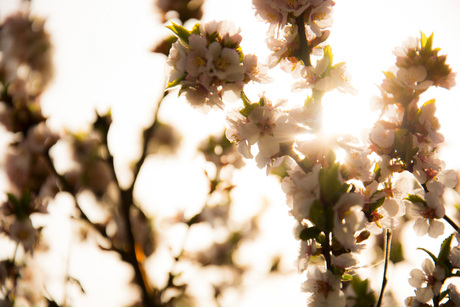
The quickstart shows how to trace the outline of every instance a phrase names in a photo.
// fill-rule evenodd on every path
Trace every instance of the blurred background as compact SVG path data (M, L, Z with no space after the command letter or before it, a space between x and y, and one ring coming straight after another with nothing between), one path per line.
M172 92L161 102L166 82L166 55L157 52L171 33L166 27L168 18L178 18L178 13L164 13L156 0L34 0L27 4L14 0L0 0L0 17L2 21L11 14L28 5L31 16L45 19L44 29L49 33L52 46L53 78L40 96L40 104L48 126L58 134L84 135L89 133L100 115L111 112L112 122L107 136L109 149L113 156L119 187L129 188L133 180L133 166L142 155L143 132L155 119L161 124L138 176L133 194L134 199L152 227L155 242L143 263L152 288L169 290L160 293L164 302L175 297L174 306L305 306L306 296L299 291L305 275L298 275L294 263L297 259L298 245L292 234L293 220L289 215L278 175L267 175L251 161L242 161L222 138L224 127L224 114L217 112L203 114L189 107L183 98ZM460 3L455 0L368 1L364 0L337 1L334 10L334 22L329 40L336 63L344 61L352 77L352 84L360 93L355 96L333 92L325 96L324 125L330 133L365 134L379 115L369 111L370 97L379 94L378 85L395 60L392 50L411 37L418 37L421 30L428 35L434 32L434 46L439 47L454 71L460 69L460 42L457 33L460 28ZM49 214L33 219L34 225L43 225L41 242L48 248L37 251L27 262L35 277L29 287L36 287L59 304L73 306L133 306L139 296L139 290L129 282L133 277L132 269L116 252L103 250L104 242L75 218L74 200L69 193L60 192L48 205ZM202 6L202 20L231 20L241 28L243 51L257 55L262 62L269 54L264 41L267 25L255 19L250 0L205 0ZM458 132L460 132L460 90L456 86L449 91L438 89L428 91L426 99L436 98L438 115L446 141L440 152L448 168L460 169ZM411 268L418 267L426 255L415 248L438 249L439 241L414 236L410 225L402 233L405 260L390 267L390 287L397 302L401 302L414 291L407 282ZM100 204L106 200L82 189L77 198L91 220L103 222L107 214ZM274 69L275 83L248 90L256 97L261 90L267 92L273 99L291 97L289 79ZM55 167L59 171L69 168L69 147L58 142L54 149ZM379 290L381 265L358 272L374 279L372 285ZM3 237L0 247L0 259L11 257L16 245ZM9 191L8 179L3 173L2 190ZM379 259L381 251L370 252L369 259ZM12 138L5 136L1 142L5 148ZM23 300L17 306L36 306ZM184 24L189 27L197 21L192 19ZM167 287L172 280L175 286Z

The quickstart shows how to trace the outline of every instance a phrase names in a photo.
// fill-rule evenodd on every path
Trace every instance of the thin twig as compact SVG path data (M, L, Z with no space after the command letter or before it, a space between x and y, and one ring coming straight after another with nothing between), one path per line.
M73 186L69 182L64 176L58 173L51 158L49 152L49 148L43 152L43 157L46 162L50 172L56 177L60 191L69 193L73 196L76 208L79 212L81 220L82 220L91 226L104 238L109 238L104 228L97 224L93 223L83 210L79 204L77 200Z
M388 278L387 276L388 266L390 259L390 255L391 241L392 233L390 229L386 229L386 231L385 238L386 236L385 245L385 258L383 276L381 290L379 298L376 307L380 307L382 303L385 289L388 282Z
M449 217L447 215L443 215L445 216L443 217L445 221L446 221L454 228L456 232L460 233L460 229L458 225Z

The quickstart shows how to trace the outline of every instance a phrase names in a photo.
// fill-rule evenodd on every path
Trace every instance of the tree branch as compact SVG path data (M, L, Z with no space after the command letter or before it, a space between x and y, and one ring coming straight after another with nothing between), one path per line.
M385 251L384 268L382 284L379 298L376 307L380 307L382 303L385 289L388 282L388 278L387 276L388 266L390 259L390 253L391 241L392 233L390 229L386 229L386 231L385 238L386 236L385 245Z

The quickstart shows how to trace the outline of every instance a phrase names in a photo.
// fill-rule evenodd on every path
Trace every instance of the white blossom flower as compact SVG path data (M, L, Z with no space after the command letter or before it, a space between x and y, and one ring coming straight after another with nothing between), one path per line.
M415 50L420 42L420 39L414 37L410 37L405 41L403 42L402 46L399 46L394 49L393 54L399 58L405 58L407 57L407 53L411 50Z
M229 82L242 82L244 78L245 69L242 64L241 66L238 52L234 49L223 47L218 42L214 42L209 45L208 50L208 61L206 67L209 72L211 76L214 76L221 80L225 80Z
M460 306L460 293L456 286L453 284L449 284L447 288L448 288L449 292L448 297L449 295L449 301L454 304L449 306Z
M325 56L317 62L316 66L306 66L301 70L302 80L296 82L293 86L293 90L305 88L308 88L324 92L333 91L331 90L337 89L342 92L348 92L346 93L356 94L356 90L351 85L351 78L348 72L347 73L345 63L340 63L334 66L327 72L328 67L331 63L328 57Z
M194 31L185 37L180 37L179 41L173 44L167 62L170 67L168 89L180 84L180 94L184 94L190 104L194 107L199 108L205 112L212 108L224 108L223 98L234 101L240 98L244 84L251 80L264 83L267 79L265 71L258 62L255 55L248 55L248 59L241 51L240 44L242 37L232 23L211 21L199 24L199 33ZM172 29L181 27L173 24Z
M431 146L422 143L418 145L419 149L417 154L414 158L415 164L414 162L413 173L419 183L422 184L426 183L428 179L435 177L443 168L444 162L436 156Z
M456 246L450 250L448 258L454 268L460 268L460 246Z
M272 68L279 64L282 69L287 72L292 72L297 75L298 70L300 73L300 65L298 65L298 60L295 56L295 54L298 50L299 46L298 35L297 27L289 25L287 25L278 33L274 31L269 31L267 34L267 38L266 40L267 46L271 52L268 58L268 62L267 64L269 68Z
M344 271L351 268L355 267L358 263L358 261L355 256L351 253L345 253L338 256L336 256L332 255L331 260L332 264L337 267L343 269Z
M435 266L433 262L429 259L425 259L422 265L423 271L419 269L414 269L410 272L411 278L409 278L409 282L411 286L416 288L415 292L416 294L415 299L420 302L426 303L430 300L436 295L440 294L441 287L445 277L445 272L443 267L439 266Z
M239 146L239 152L243 154L246 158L252 158L250 147L257 143L259 151L255 158L258 167L262 168L269 165L280 151L280 144L287 142L292 142L303 129L294 120L290 119L287 113L280 108L284 102L280 101L278 104L272 105L267 99L263 99L266 101L263 105L255 107L247 117L241 116L234 112L227 119L229 127L226 134L229 140L236 142Z
M362 148L355 146L351 146L347 144L341 144L341 148L345 149L345 154L344 161L342 165L343 170L347 172L347 179L355 178L361 181L367 182L372 180L374 175L371 169L372 165L371 161L368 156L371 150Z
M413 186L415 179L413 175L409 172L404 172L400 173L395 173L394 176L397 179L389 187L387 186L384 190L386 196L382 207L386 209L386 210L392 218L399 217L405 214L406 204L408 203L404 198L413 191Z
M415 296L409 296L411 297L407 297L404 302L407 307L429 307L431 306L417 300Z
M315 239L305 240L301 240L300 237L301 232L307 227L297 222L293 230L294 236L296 240L300 240L300 244L299 255L295 265L298 269L298 273L303 273L307 269L309 260L313 255L317 253L317 244Z
M310 0L292 0L288 1L282 0L253 0L253 5L256 11L256 15L260 16L263 19L271 24L271 29L276 26L279 28L285 25L288 21L289 14L296 17L301 15L310 5Z
M356 240L355 236L356 232L364 228L366 220L364 213L362 212L363 198L359 193L344 193L334 206L334 222L333 235L344 247L354 251L358 250L360 247L356 245Z
M301 292L312 293L308 300L308 306L314 307L315 306L327 306L344 307L346 304L346 299L341 289L341 281L340 276L335 275L324 267L312 266L307 270L307 280L301 284Z
M432 143L432 147L440 143L444 142L444 136L437 131L440 129L440 124L438 119L435 115L436 107L434 103L428 103L423 105L420 109L420 115L418 119L419 123L421 124L425 131L422 131L428 136L428 140Z
M320 186L318 176L321 168L320 164L316 164L313 168L311 172L307 174L298 166L293 170L288 172L288 176L284 177L281 185L282 189L286 194L286 201L291 210L290 213L299 223L303 220L309 218L311 207L314 201L320 198Z
M417 235L421 236L427 234L432 238L436 238L444 233L444 223L437 220L443 218L445 213L445 209L442 202L441 198L433 192L426 192L426 199L425 203L421 202L417 202L412 204L410 212L414 216L418 217L414 225L414 229Z
M314 7L309 15L308 25L309 25L311 29L317 37L323 36L321 30L322 30L328 27L332 26L332 15L334 2L329 0L325 0L327 1L322 1L318 3L318 5Z
M383 149L390 148L393 144L395 136L393 130L384 128L385 127L381 124L376 124L372 129L369 135L370 139L371 142Z
M178 41L174 42L170 51L167 59L169 80L168 79L168 83L172 83L174 80L179 79L185 77L185 64L187 57L186 49L182 42Z
M447 89L450 89L456 85L456 77L457 73L453 72L451 72L445 77L440 80L436 85Z
M444 194L445 188L454 188L457 184L457 173L453 170L443 170L431 178L428 179L425 184L428 191L433 192L437 195L441 197Z
M418 65L419 66L414 66L407 69L405 68L399 68L396 74L398 80L405 86L414 90L424 90L430 87L434 83L430 80L426 80L427 72L424 66Z
M243 64L246 74L247 77L251 80L262 84L271 82L272 80L268 74L268 67L265 66L258 62L258 60L256 56L251 54L246 54L243 60Z

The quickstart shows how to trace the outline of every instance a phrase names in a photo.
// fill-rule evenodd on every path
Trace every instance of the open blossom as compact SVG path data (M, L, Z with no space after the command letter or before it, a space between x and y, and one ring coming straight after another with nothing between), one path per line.
M414 90L425 90L431 86L433 82L429 80L426 80L427 76L427 72L424 66L418 65L420 66L414 66L407 69L405 68L399 68L396 75L399 81L401 81L403 85L410 88Z
M414 225L414 229L417 235L421 236L427 234L432 238L436 238L444 233L444 224L437 220L444 217L445 211L441 198L433 192L427 192L426 195L426 202L417 202L413 204L410 211L412 215L418 217Z
M442 160L437 157L432 149L432 147L427 144L419 144L419 149L416 156L414 158L415 163L413 173L419 183L422 184L426 183L428 179L434 178L437 174L441 172L444 164Z
M283 102L273 105L268 101L265 104L255 107L246 118L237 111L227 117L229 128L226 133L228 139L238 144L238 150L246 158L252 158L251 146L257 143L259 151L255 158L258 167L262 168L269 165L274 158L276 158L280 151L280 144L287 142L292 142L295 138L302 130L296 121L292 120L285 111L281 108Z
M298 273L303 273L307 269L310 258L317 253L318 249L317 247L317 243L315 239L303 240L300 239L300 233L307 227L299 223L297 223L294 228L293 232L296 239L300 241L300 245L299 254L298 258L296 262L296 266L298 270Z
M260 16L260 17L268 22L273 26L283 27L288 21L288 17L292 16L297 17L301 15L310 5L311 1L307 0L293 0L289 1L281 0L253 0L253 5L256 11L256 15Z
M420 302L425 303L429 302L435 295L439 295L443 282L445 278L445 273L444 268L440 266L436 266L430 259L425 259L422 265L423 271L419 269L413 269L410 274L411 276L409 280L410 285L416 288L415 293L416 293L415 300Z
M293 71L298 67L298 60L295 56L298 51L299 47L299 43L297 27L289 25L287 25L278 33L271 31L267 33L267 37L266 41L268 48L273 52L269 55L268 62L268 67L273 68L279 63L282 69L288 72Z
M408 172L404 172L400 173L395 173L394 176L397 179L389 185L387 185L383 190L385 193L385 199L382 205L387 211L391 217L399 217L405 214L405 210L407 202L404 198L413 191L413 186L414 178L412 174Z
M322 30L328 27L332 26L332 15L334 2L330 0L324 1L317 1L317 5L312 9L309 15L308 24L317 37L323 36Z
M386 129L382 124L376 124L372 129L369 135L370 139L371 142L379 147L384 150L390 148L393 144L395 138L394 131L390 129Z
M359 248L356 244L356 240L355 235L357 231L362 230L365 224L365 216L362 211L363 199L361 195L357 193L345 193L340 198L338 202L334 206L335 215L334 216L334 222L333 235L344 247L353 251L359 250Z
M320 198L320 185L318 176L321 168L319 163L313 167L312 171L307 174L298 166L294 170L288 171L288 176L283 178L281 187L286 194L286 201L291 210L290 213L299 223L305 219L309 219L310 211L314 201Z
M351 84L351 78L348 72L347 73L345 63L340 63L331 67L330 69L328 68L331 64L329 58L326 56L319 60L316 66L307 66L303 68L301 72L302 78L301 80L296 82L293 86L293 90L307 88L323 92L327 92L336 89L342 92L348 92L346 93L356 94L357 92Z
M372 165L371 161L368 156L370 154L370 150L348 144L340 143L341 146L345 151L344 163L342 164L343 174L347 181L348 180L354 178L358 179L358 180L367 182L372 180L374 175L371 169Z
M346 300L341 288L341 281L340 276L335 275L324 267L312 266L307 272L307 280L302 285L301 292L312 293L308 300L308 306L329 306L344 307L346 304Z
M242 38L238 30L231 23L214 21L206 23L201 23L198 29L191 32L177 25L170 26L177 32L181 33L180 39L172 45L167 61L169 68L168 88L181 85L180 93L185 95L190 104L205 111L212 107L224 108L223 99L226 94L231 93L226 97L240 98L244 84L250 81L265 82L266 78L265 70L260 67L255 56L251 55L247 57L241 52L240 43Z
M444 142L444 136L437 131L440 129L440 124L438 119L435 115L436 107L434 103L425 103L420 109L420 115L418 121L421 126L421 131L425 136L424 140L425 142L429 141L433 147L440 143Z

